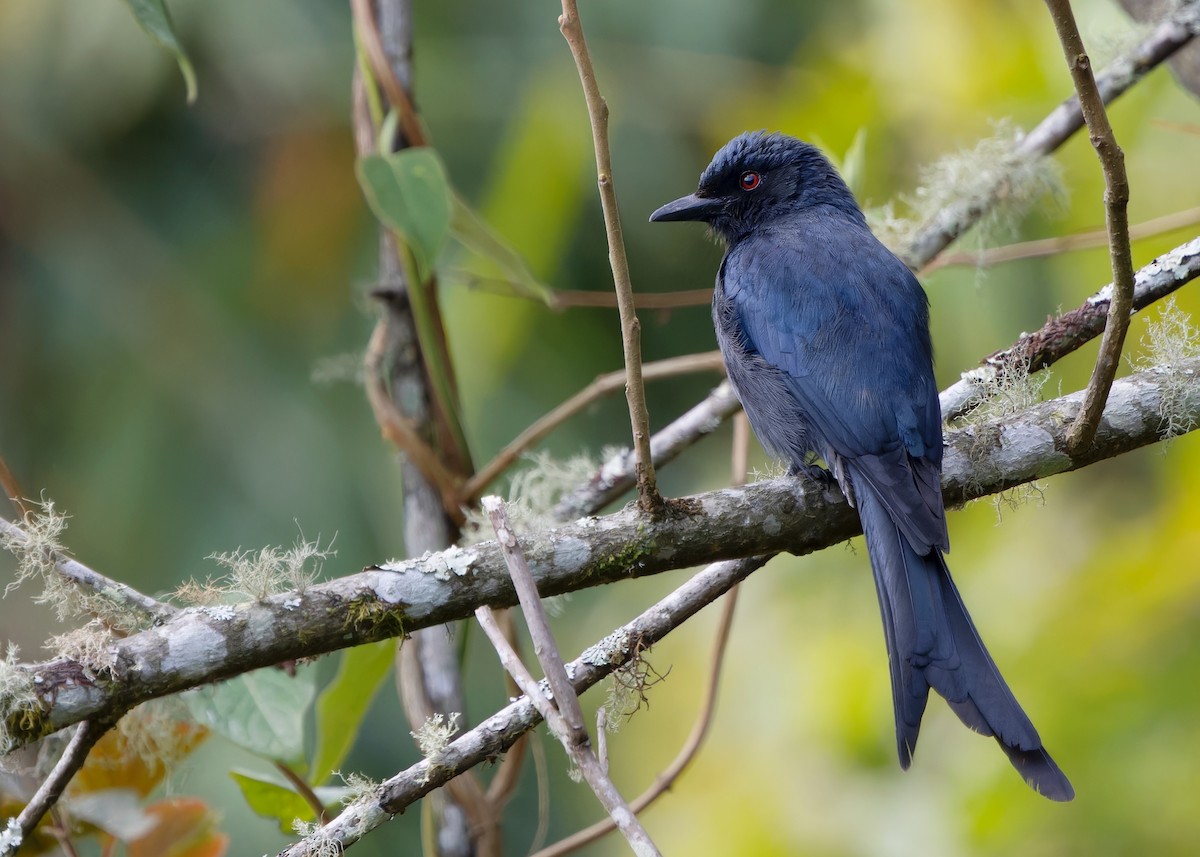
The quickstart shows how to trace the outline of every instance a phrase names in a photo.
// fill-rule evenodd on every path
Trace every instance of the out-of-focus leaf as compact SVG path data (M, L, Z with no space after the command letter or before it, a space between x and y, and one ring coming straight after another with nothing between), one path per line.
M536 278L519 252L507 242L476 212L458 194L452 194L453 210L451 229L453 237L469 251L495 268L500 276L485 278L493 281L498 279L508 283L515 293L535 298L553 306L553 289Z
M437 257L450 233L451 217L451 195L442 161L435 151L427 147L412 147L396 153L367 155L358 160L356 172L368 203L378 218L388 226L402 235L413 256L421 283L428 279Z
M316 694L312 670L302 669L294 678L277 669L262 669L216 686L193 691L184 695L189 710L195 719L242 747L262 757L295 765L304 765L304 718Z
M184 79L186 87L188 104L194 102L197 95L197 83L194 69L174 30L168 10L163 0L124 0L139 24L147 34L174 55Z
M263 817L278 820L282 833L292 833L292 822L296 819L308 822L315 820L316 814L305 799L289 786L248 772L233 770L230 774L238 785L249 807L257 814Z
M112 788L101 791L94 791L78 795L72 790L67 806L72 817L95 826L122 841L131 842L149 833L158 823L157 818L141 806L141 795L132 788Z
M260 816L277 820L283 833L293 833L293 821L297 819L308 822L316 820L316 813L309 803L288 784L257 773L234 770L230 775L237 783L249 807ZM341 803L350 791L348 787L322 787L313 790L326 807Z
M157 748L163 755L140 754L132 752L126 735L119 730L111 730L100 739L90 753L83 767L72 781L72 792L98 792L117 789L129 789L144 798L159 784L167 772L163 757L182 758L207 736L209 730L195 723L181 722L174 725L170 734L159 740L171 742L171 746Z
M128 857L222 857L228 849L229 837L215 829L216 817L204 802L195 798L174 798L156 802L147 808L147 813L156 818L157 823L147 834L128 844Z
M821 150L838 171L856 198L861 199L861 184L865 175L866 131L865 127L859 127L851 143L843 156L837 155L819 134L809 134L811 142Z
M353 745L360 725L374 696L390 670L395 649L395 641L385 640L377 643L355 647L343 652L337 674L320 695L316 704L316 747L313 760L311 781L320 784L338 768Z
M862 186L865 176L866 150L866 127L859 127L850 146L843 157L841 165L841 172L843 179L857 199L862 200Z

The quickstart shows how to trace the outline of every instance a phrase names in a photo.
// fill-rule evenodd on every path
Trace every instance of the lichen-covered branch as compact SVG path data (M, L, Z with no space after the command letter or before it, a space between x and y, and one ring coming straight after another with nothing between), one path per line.
M1120 56L1095 78L1103 104L1107 105L1144 78L1146 74L1170 57L1200 33L1200 0L1181 0L1145 39L1130 51ZM994 204L1005 185L1000 181L990 194L963 200L944 209L923 228L901 255L914 270L922 268L953 241L968 231ZM1073 95L1062 103L1021 139L1014 152L1014 159L1021 160L1042 157L1056 150L1085 124L1078 97Z
M345 848L429 792L469 769L503 752L542 720L530 698L522 697L453 740L432 764L426 759L382 783L372 800L355 802L321 830L321 835ZM715 563L697 574L659 602L588 649L565 667L578 694L601 681L766 563L767 557L750 558ZM284 850L279 857L309 857L318 853L309 839Z
M1053 318L1035 332L1022 334L1015 344L984 359L979 367L965 372L960 379L941 393L940 401L943 418L948 420L957 418L978 403L987 389L1007 371L1039 371L1073 352L1104 331L1114 287L1109 284L1086 300L1080 307ZM1134 279L1133 312L1139 311L1200 276L1200 236L1187 242L1160 256L1137 272Z
M113 642L111 674L93 675L84 665L65 659L12 667L6 683L22 680L38 705L15 712L0 710L0 724L16 747L88 718L114 716L140 702L291 659L321 654L470 616L478 605L512 606L517 600L498 545L491 542L377 566L293 593L232 606L187 609L164 624ZM602 518L586 518L527 538L525 550L542 596L556 594L718 560L786 551L804 555L856 535L859 521L841 497L790 477L683 498L662 520L650 520L633 507ZM1190 426L1200 423L1200 360L1192 359L1166 370L1145 370L1115 383L1094 443L1076 456L1066 450L1065 427L1078 411L1081 393L1055 399L1013 415L947 433L944 491L949 506L1122 454L1160 439L1167 424Z

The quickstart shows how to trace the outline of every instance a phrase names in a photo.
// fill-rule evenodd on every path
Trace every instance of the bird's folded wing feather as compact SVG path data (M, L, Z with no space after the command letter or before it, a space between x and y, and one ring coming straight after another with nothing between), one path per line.
M788 387L810 426L818 455L840 458L860 478L872 484L890 515L921 555L934 546L948 548L940 486L941 425L923 290L906 268L867 232L863 241L818 241L807 235L802 246L794 236L774 230L740 245L723 266L722 287L733 308L746 347L785 375Z

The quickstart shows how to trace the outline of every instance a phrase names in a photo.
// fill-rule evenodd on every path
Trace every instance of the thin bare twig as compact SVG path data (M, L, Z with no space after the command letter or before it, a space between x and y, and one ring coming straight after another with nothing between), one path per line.
M581 705L571 685L549 625L536 585L522 549L513 530L502 500L496 496L483 497L480 504L491 522L508 569L533 642L534 651L549 684L555 704L571 734L571 739L581 745L589 744ZM520 678L514 674L513 679L520 683Z
M633 300L636 309L670 309L708 305L712 300L713 288L705 288L665 292L652 292L635 294ZM602 291L564 290L554 290L551 296L551 307L556 310L571 308L616 308L619 302L615 293Z
M56 572L80 587L88 590L120 607L131 609L155 625L162 624L179 613L176 607L148 596L125 584L107 577L69 557L56 553L53 558ZM0 517L0 533L5 539L24 544L29 537L19 525Z
M637 459L637 480L640 506L648 513L657 515L663 506L663 501L657 489L654 464L651 456L649 420L642 378L640 334L640 325L636 313L613 180L608 138L608 108L599 91L586 43L575 0L562 0L562 14L559 19L559 26L573 54L583 88L591 125L598 175L598 181L609 248L609 257L620 314L627 381L626 392Z
M91 749L110 727L110 723L98 720L84 720L79 726L52 771L17 817L16 822L20 830L20 837L9 850L0 851L0 857L8 857L17 851L20 841L30 836L42 818L57 802L66 786L83 765Z
M1069 0L1044 0L1059 36L1093 146L1099 159L1105 179L1104 199L1114 288L1098 357L1089 382L1084 405L1072 426L1068 438L1069 449L1076 454L1092 442L1119 363L1133 301L1134 281L1127 208L1129 197L1129 186L1124 163L1124 155L1114 136Z
M522 432L463 485L459 501L464 504L472 503L483 490L517 460L523 452L546 436L558 426L599 398L617 390L626 382L627 373L623 370L599 376L589 385L540 418ZM714 351L654 361L643 365L643 380L648 381L703 371L724 371L720 352Z
M51 831L64 853L65 857L79 857L78 853L72 840L67 826L64 822L59 808L55 806L50 809L50 815L54 826ZM109 852L107 843L101 857L106 857ZM110 842L115 846L115 839L110 838Z
M1021 242L973 251L963 251L941 254L920 272L925 274L944 267L957 266L967 266L982 268L1013 261L1045 257L1068 252L1107 246L1109 242L1108 230L1094 230L1076 234ZM1169 232L1200 223L1200 206L1164 215L1129 227L1130 240L1139 240Z
M660 857L660 853L608 775L606 768L592 750L578 697L553 637L533 578L520 545L513 531L502 500L493 496L483 498L481 504L488 515L503 553L527 623L535 651L553 695L553 707L494 623L485 628L514 679L537 707L551 730L563 745L602 805L638 857ZM482 620L487 618L488 608L484 607L476 611Z

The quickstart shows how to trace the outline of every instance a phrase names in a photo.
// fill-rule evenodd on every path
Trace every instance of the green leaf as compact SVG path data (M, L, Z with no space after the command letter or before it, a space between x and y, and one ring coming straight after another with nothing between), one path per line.
M310 823L316 819L316 813L306 800L287 783L258 773L235 769L229 773L238 785L249 807L258 815L279 821L281 831L288 835L293 833L293 821L297 819ZM338 804L351 792L347 787L314 788L317 796L326 807Z
M304 765L304 717L315 696L314 672L303 667L294 678L277 669L262 669L212 687L204 688L184 694L184 698L193 717L236 744L261 757L300 766Z
M453 208L451 227L452 236L467 250L493 266L499 273L499 279L509 284L516 293L535 298L553 306L553 289L536 278L519 252L509 244L476 212L456 192L452 196Z
M126 4L143 30L162 46L174 55L185 82L188 104L193 103L197 95L197 83L194 69L175 33L168 10L163 0L125 0Z
M841 168L842 177L856 198L861 199L862 185L865 178L866 148L866 127L860 127L855 136L842 161Z
M384 640L377 643L359 646L343 652L337 673L320 695L316 704L316 746L312 767L312 782L322 783L341 765L357 737L359 727L376 693L388 674L393 662L395 644L393 640Z
M356 172L369 206L381 221L400 234L412 252L421 283L428 281L436 260L450 233L451 217L451 193L442 162L434 150L427 147L413 147L395 153L366 155L358 160Z

